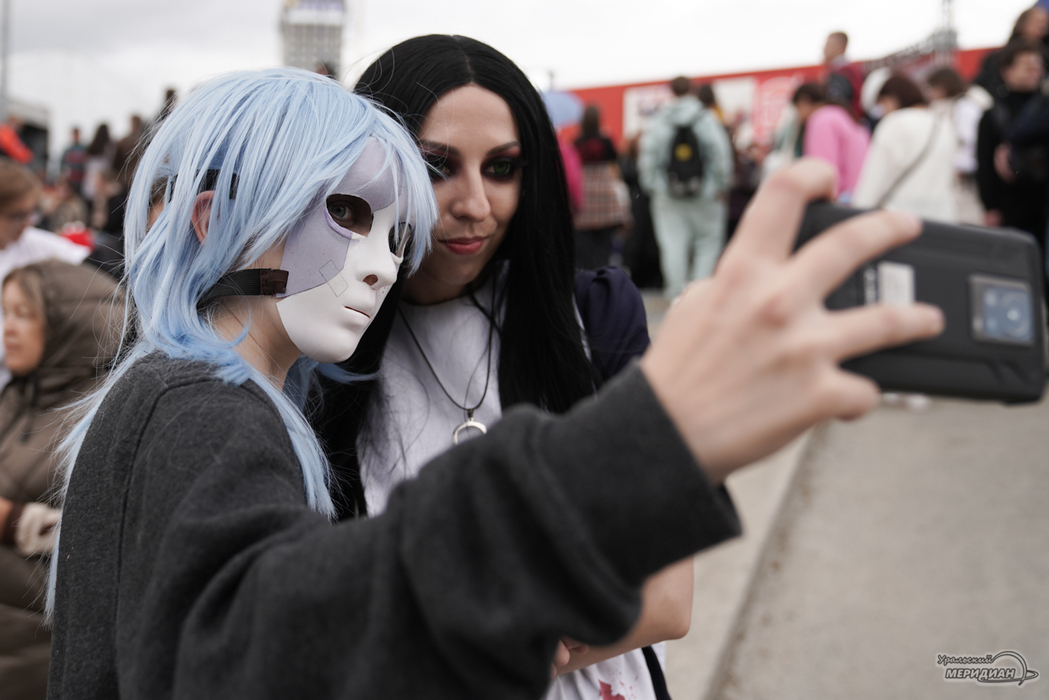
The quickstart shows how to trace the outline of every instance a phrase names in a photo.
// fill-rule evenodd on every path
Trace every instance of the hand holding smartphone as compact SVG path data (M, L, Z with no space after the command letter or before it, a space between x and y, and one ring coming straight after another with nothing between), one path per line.
M882 389L1018 403L1037 401L1043 394L1046 376L1046 348L1043 303L1043 267L1038 246L1030 235L1017 231L925 222L922 235L912 242L895 249L861 267L825 300L831 310L879 303L904 305L918 301L936 305L943 311L946 322L945 332L935 338L844 361L842 367L875 380ZM799 248L827 228L863 211L825 202L809 204L795 244Z

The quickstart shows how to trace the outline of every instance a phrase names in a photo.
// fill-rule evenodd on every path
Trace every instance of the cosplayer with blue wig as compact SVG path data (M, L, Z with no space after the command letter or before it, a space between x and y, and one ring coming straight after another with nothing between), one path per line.
M917 307L870 308L836 316L823 310L822 299L848 268L918 234L917 223L886 212L856 219L789 256L791 229L807 199L826 198L834 185L829 169L809 162L780 172L765 195L760 192L715 275L672 308L649 352L590 399L555 418L527 405L512 408L484 435L438 457L392 492L382 515L335 523L331 481L320 445L287 392L314 362L338 362L353 353L402 265L417 265L428 245L409 234L433 231L436 215L428 174L413 142L393 119L329 79L290 69L219 77L194 91L157 129L137 168L126 217L127 344L102 389L84 400L81 419L70 439L61 529L49 597L53 626L48 696L53 699L344 698L540 698L549 683L552 660L562 637L605 646L627 634L639 616L641 585L652 573L738 532L738 521L717 487L729 472L772 451L822 418L857 415L876 401L876 390L839 370L842 357L939 333L943 317ZM164 209L151 222L151 205L159 193Z

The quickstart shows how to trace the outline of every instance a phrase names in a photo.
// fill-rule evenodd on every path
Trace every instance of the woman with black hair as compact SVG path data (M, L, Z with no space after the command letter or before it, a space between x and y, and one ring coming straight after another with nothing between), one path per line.
M401 115L430 165L440 213L432 250L414 276L398 281L349 367L356 372L379 372L375 381L328 387L324 415L316 417L333 458L333 474L342 491L340 515L381 512L393 488L452 445L486 431L511 406L527 402L561 414L644 351L649 341L641 297L621 270L575 273L572 221L555 134L538 93L511 60L480 42L457 36L427 36L409 40L388 51L366 70L355 89ZM565 642L574 652L547 697L667 697L656 652L642 647L686 634L690 620L692 563L688 559L650 578L643 593L646 604L638 625L616 646L591 649Z

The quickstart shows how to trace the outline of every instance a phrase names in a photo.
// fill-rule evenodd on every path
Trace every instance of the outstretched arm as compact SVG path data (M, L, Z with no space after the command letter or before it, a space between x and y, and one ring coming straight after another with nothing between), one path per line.
M691 557L669 566L647 579L642 589L642 609L637 623L626 637L612 645L596 647L586 647L580 652L569 649L570 655L566 664L556 669L559 674L570 672L642 647L673 639L680 639L687 634L690 626L694 584L693 576L694 570L693 561Z
M901 307L879 305L834 312L826 310L823 299L862 263L918 237L922 225L912 216L889 212L868 213L838 224L792 254L797 229L808 201L834 197L834 174L830 166L805 160L769 178L744 216L713 277L691 285L665 319L659 335L640 365L656 396L711 479L719 483L731 472L776 450L813 425L826 419L854 419L876 406L880 396L874 382L841 369L841 361L886 347L939 335L944 323L941 310L923 304Z

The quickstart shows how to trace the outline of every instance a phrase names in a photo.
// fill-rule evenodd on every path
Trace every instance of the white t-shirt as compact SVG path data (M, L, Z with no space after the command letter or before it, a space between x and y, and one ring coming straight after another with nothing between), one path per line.
M402 302L385 350L380 375L380 393L369 411L370 418L358 441L362 477L369 515L384 511L391 491L401 481L414 477L426 462L453 446L452 432L467 419L462 407L475 408L474 420L490 427L501 418L498 383L499 335L491 332L487 315L468 296L423 308ZM546 700L588 700L620 696L625 700L655 700L650 673L641 650L636 650L556 678L547 693ZM474 294L486 310L492 302L492 280ZM433 370L429 368L408 330L409 325ZM460 439L460 443L478 434L472 427ZM663 655L663 644L655 645L657 655ZM456 406L445 394L445 389L460 405ZM491 362L487 361L491 336Z
M32 227L27 227L18 239L0 251L0 282L13 270L35 262L51 259L55 259L74 264L80 264L90 252L87 248L73 243L56 234ZM10 378L10 374L3 362L5 352L3 344L0 342L0 387L6 385ZM2 308L0 310L0 329L3 324Z

